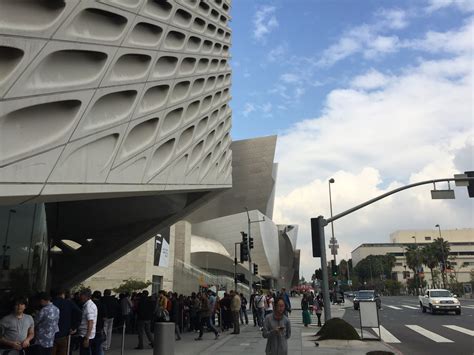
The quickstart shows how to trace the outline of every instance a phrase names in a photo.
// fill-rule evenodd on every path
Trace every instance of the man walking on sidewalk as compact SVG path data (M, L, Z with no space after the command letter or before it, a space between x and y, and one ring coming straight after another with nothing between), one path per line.
M231 308L233 324L233 332L230 334L240 334L240 326L239 319L241 307L241 301L240 297L238 293L232 290L230 293L232 298L231 301Z

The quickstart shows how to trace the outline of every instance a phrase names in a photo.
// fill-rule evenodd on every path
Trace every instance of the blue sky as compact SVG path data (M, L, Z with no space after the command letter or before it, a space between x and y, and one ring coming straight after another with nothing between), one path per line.
M309 218L319 215L329 216L327 182L332 176L336 181L332 188L335 214L396 187L412 182L443 177L450 177L455 173L474 169L474 141L473 92L474 2L466 0L369 1L343 0L289 0L267 1L233 0L231 28L233 32L232 60L233 76L232 98L234 140L278 134L276 161L280 164L278 176L274 220L278 223L298 224L300 228L298 246L303 249L301 271L308 278L315 265L310 253ZM363 242L386 242L393 231L401 229L434 229L436 223L445 228L473 228L474 204L465 191L457 190L457 200L434 201L429 198L429 186L408 191L335 222L336 236L339 240L341 257L347 257L353 249Z

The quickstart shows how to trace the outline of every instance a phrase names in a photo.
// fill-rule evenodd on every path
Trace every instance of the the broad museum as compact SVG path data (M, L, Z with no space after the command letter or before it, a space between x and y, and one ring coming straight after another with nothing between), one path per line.
M230 131L232 126L230 49L231 45L230 13L231 3L226 0L1 0L0 5L0 240L0 292L3 297L14 292L27 293L56 286L70 287L86 280L142 245L151 246L150 254L156 255L156 238L165 236L169 243L183 223L193 223L192 239L180 258L200 267L212 264L207 271L212 273L223 257L230 259L228 234L221 241L213 232L217 227L223 228L225 216L246 211L244 207L261 214L272 215L255 199L216 214L214 198L233 190L233 167ZM292 278L297 266L296 233L288 238L288 226L279 228L268 222L254 227L260 237L254 253L261 253L261 272L273 279ZM259 186L266 186L265 201L271 201L272 210L276 172L270 169L274 182L262 181ZM233 235L240 231L232 217L228 217ZM270 147L272 165L276 137ZM253 174L251 167L239 174ZM176 261L170 260L165 266L174 267ZM243 191L240 195L255 194L255 191ZM286 266L280 266L280 257L286 260ZM120 277L127 278L126 266ZM142 275L146 279L158 275ZM227 265L222 272L231 272ZM209 224L216 217L218 222Z

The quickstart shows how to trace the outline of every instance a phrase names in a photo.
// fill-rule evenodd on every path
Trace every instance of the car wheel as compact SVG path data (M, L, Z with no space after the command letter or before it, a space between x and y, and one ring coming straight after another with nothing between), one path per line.
M434 309L432 305L430 305L430 310L432 314L436 314L436 310Z
M421 301L420 303L420 307L423 313L426 313L426 307L422 305Z
M455 313L456 315L460 315L461 314L461 310L456 310Z
M355 306L354 305L354 310L358 310L359 308Z

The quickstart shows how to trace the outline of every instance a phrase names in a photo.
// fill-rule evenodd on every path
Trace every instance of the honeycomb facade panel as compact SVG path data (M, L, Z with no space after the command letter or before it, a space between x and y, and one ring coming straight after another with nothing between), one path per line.
M231 71L228 61L232 34L228 24L230 3L223 0L202 1L184 0L167 1L158 0L5 0L0 3L0 203L21 195L15 202L51 200L50 194L67 199L70 193L88 199L115 193L160 191L172 189L181 190L203 190L227 188L231 186L230 117L230 102ZM67 184L68 188L61 192L61 184Z

